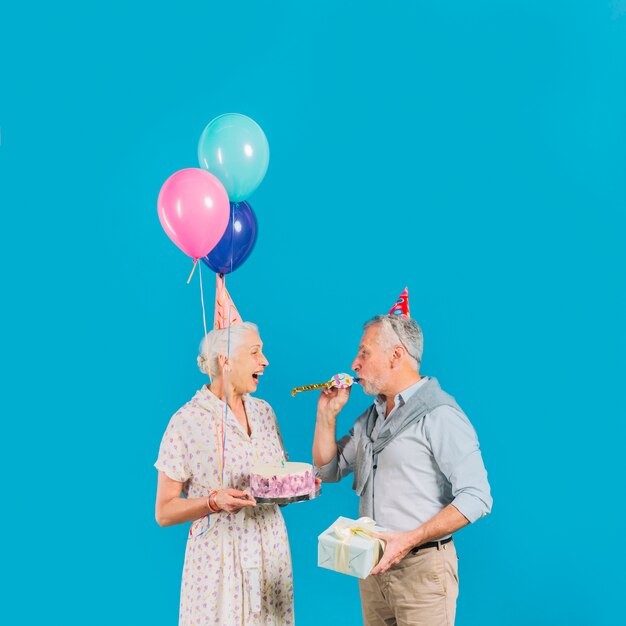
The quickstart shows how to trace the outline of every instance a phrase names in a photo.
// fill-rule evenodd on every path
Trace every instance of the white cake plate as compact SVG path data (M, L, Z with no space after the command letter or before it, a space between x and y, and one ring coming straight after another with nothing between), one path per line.
M307 494L297 496L289 497L264 498L256 497L255 499L258 504L272 504L283 505L300 502L308 501L319 497L321 493L321 487L318 486L314 492Z

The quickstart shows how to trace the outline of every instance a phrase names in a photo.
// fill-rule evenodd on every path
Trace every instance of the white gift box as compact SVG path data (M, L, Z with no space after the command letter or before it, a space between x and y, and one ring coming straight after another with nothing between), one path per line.
M334 524L318 536L318 566L324 568L354 576L362 579L366 578L381 558L384 548L384 542L368 535L372 532L381 532L387 530L376 525L374 521L368 518L362 518L355 520L343 517L339 517Z

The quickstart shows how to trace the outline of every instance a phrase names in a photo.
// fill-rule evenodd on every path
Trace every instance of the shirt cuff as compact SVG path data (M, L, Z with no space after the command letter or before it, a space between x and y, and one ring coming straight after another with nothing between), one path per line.
M158 460L154 463L154 467L158 470L163 472L171 479L177 482L185 483L188 480L189 476L186 476L183 472L179 470L174 466L172 466L165 461Z
M490 513L491 509L491 505L484 502L478 497L465 493L460 493L451 503L470 523L474 523L474 522Z
M336 482L339 480L338 473L338 469L339 465L336 455L330 462L320 467L316 467L316 475L321 478L322 482Z

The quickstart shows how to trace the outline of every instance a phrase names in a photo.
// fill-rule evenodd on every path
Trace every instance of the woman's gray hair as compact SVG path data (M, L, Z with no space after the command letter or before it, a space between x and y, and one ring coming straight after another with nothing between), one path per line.
M381 336L382 348L389 349L400 342L406 350L408 354L415 363L417 370L420 366L423 350L423 334L419 325L415 320L400 316L390 315L378 315L364 324L364 330L376 325L380 325L384 331Z
M199 347L199 353L197 359L198 366L201 372L213 378L220 373L219 355L228 356L228 328L225 329L215 329L210 331L202 340ZM254 323L248 322L244 322L230 327L230 354L232 355L239 347L245 334L251 331L258 332L258 328Z

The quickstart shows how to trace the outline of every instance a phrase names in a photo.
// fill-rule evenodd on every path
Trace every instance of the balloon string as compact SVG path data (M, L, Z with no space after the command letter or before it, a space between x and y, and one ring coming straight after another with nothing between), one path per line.
M235 208L237 205L237 203L231 203L231 240L230 263L230 272L233 273L233 267L234 245L235 228L234 224L235 220L234 216Z
M225 374L225 403L222 426L222 451L223 455L221 476L222 474L222 484L224 479L223 474L225 466L225 444L226 440L225 427L225 420L228 409L228 389L230 365ZM231 202L231 239L230 262L230 271L232 274L233 268L234 240L234 214L235 204ZM231 311L232 301L229 297L228 308L227 345L227 358L230 359L231 335ZM226 280L224 274L219 273L223 281L224 289L226 291Z
M222 485L224 480L225 458L225 445L226 441L225 422L228 409L228 392L229 382L230 362L228 366L225 371L225 403L222 421L222 454L221 467ZM232 300L229 298L228 313L227 340L227 359L230 361L231 335L231 310ZM226 280L224 275L220 274L223 281L224 290L226 291Z
M198 261L198 259L194 259L193 262L193 266L190 274L187 280L187 284L189 284L192 278L196 268Z
M202 267L200 263L199 268L199 277L202 313L204 333L205 341L204 340L205 352L205 360L208 365L209 363L208 340L207 342L208 333L206 319L206 313L203 289L202 272ZM216 428L216 438L218 458L220 459L221 466L219 475L221 476L220 488L223 488L223 460L222 453L220 449L220 440L224 437L220 437L219 424ZM222 425L222 431L223 429L223 423Z
M219 424L216 424L215 431L215 436L217 451L217 455L220 462L220 470L219 474L220 478L220 488L224 488L224 458L223 454L224 446L224 438L222 433L224 432L224 422L222 419L221 430ZM202 323L204 326L204 347L205 351L204 355L207 365L209 362L209 342L207 341L208 333L206 322L206 309L204 305L204 290L202 284L202 263L198 267L198 275L200 278L200 301L202 304Z
M206 353L207 362L208 364L208 348L206 345L206 339L208 334L207 329L206 317L204 297L203 293L202 270L200 265L199 270L199 274L200 290L202 310L203 322L205 342L205 349L207 349L207 355Z

